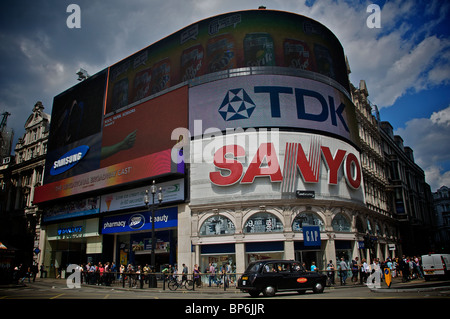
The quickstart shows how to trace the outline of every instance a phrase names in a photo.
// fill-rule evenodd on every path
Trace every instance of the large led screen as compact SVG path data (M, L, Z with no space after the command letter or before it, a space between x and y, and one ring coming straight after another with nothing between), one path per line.
M99 159L101 148L101 143L102 121L107 74L107 70L104 70L58 95L54 99L52 111L51 124L47 149L47 153L44 180L44 184L56 181L99 168Z
M109 75L108 95L105 111L106 115L177 84L205 74L237 68L257 66L275 66L306 70L324 75L338 82L348 91L349 85L344 55L342 46L332 32L321 24L309 18L292 13L268 10L251 10L227 13L197 22L159 41L112 66Z
M183 162L172 162L172 149L178 141L172 139L172 131L179 127L187 127L188 123L188 87L181 87L163 95L117 113L102 120L102 115L97 118L102 129L95 134L95 138L83 138L76 143L72 143L51 153L47 160L48 164L47 168L48 176L43 186L36 188L34 202L38 203L136 181L167 174L184 173L184 167ZM64 170L60 175L58 170Z

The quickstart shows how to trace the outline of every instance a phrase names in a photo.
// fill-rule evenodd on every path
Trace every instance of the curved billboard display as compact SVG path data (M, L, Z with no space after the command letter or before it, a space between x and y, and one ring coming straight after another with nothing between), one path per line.
M358 145L358 129L354 105L347 95L329 85L316 81L299 77L276 75L249 75L229 78L195 86L189 89L189 117L190 133L192 137L197 138L205 132L215 129L222 131L234 128L255 128L270 127L308 131L312 131L340 138Z
M364 191L362 171L359 151L350 144L338 139L316 134L285 132L275 131L260 132L247 132L229 135L220 138L214 137L193 141L192 149L206 150L200 156L196 153L196 160L191 163L191 180L196 182L191 184L191 204L196 205L239 201L256 201L304 198L319 200L337 200L364 203Z
M306 70L324 75L336 81L349 91L349 84L343 48L333 33L321 24L309 18L296 14L286 12L267 10L250 10L223 14L194 23L119 62L110 68L105 114L108 114L182 82L210 73L245 67L262 66L275 66Z

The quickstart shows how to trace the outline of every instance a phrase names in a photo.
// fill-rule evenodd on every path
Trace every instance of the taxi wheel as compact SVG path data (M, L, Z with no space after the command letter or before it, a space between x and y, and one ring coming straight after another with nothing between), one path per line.
M275 295L276 291L274 287L270 286L263 288L263 295L266 297L271 297Z
M316 283L315 284L313 288L313 292L316 293L322 293L324 291L324 287L322 283L318 282Z

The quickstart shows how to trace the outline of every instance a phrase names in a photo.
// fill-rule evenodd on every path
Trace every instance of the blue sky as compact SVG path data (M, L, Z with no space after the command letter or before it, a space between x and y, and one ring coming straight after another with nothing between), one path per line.
M377 105L380 110L381 120L391 122L395 130L414 151L415 160L425 171L427 180L433 191L443 185L450 186L450 1L421 1L403 0L385 1L255 0L187 0L183 1L167 0L42 0L36 1L14 0L1 0L0 8L0 112L8 111L12 114L8 120L8 127L15 129L15 141L24 134L24 124L37 100L43 101L46 113L51 113L53 97L77 83L75 72L81 67L93 74L162 38L198 20L226 12L245 9L256 9L262 4L268 8L299 13L317 20L332 30L342 43L351 68L350 80L357 87L361 78L366 81L371 103ZM70 29L66 27L67 6L73 2L81 7L81 29ZM366 11L369 4L379 4L381 28L368 28L366 22L371 13Z

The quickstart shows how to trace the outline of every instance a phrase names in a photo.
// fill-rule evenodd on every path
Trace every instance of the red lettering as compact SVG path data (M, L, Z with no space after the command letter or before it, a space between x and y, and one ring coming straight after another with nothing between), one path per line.
M238 160L246 155L244 148L238 145L228 145L221 148L214 154L214 164L219 170L210 173L209 176L212 183L219 186L229 186L239 182L243 184L253 183L256 177L269 177L271 182L282 182L283 178L276 151L273 143L262 143L259 147L253 159L249 165L245 173L242 162ZM337 149L333 157L329 147L320 145L320 140L311 141L309 155L307 159L301 143L291 143L295 148L295 152L290 152L293 156L291 157L299 171L305 183L318 183L320 174L321 154L324 160L324 164L328 171L328 183L332 185L338 185L338 173L341 166L343 166L343 171L347 184L354 189L358 189L362 181L362 176L360 164L356 155L352 153L347 153L345 150Z
M259 147L255 156L249 166L241 182L242 183L253 183L255 177L260 176L269 176L272 183L273 182L281 182L283 178L278 160L273 143L262 143ZM261 167L263 163L265 157L266 159L267 166Z
M222 171L218 171L210 172L209 176L212 183L219 186L227 186L232 185L236 183L241 179L243 172L243 168L242 163L235 159L245 156L245 151L242 146L234 145L228 145L219 149L214 155L214 165L218 168L222 170L226 170L230 172L228 175L223 175ZM226 157L228 153L229 154L233 154L233 158L231 159Z
M297 166L303 178L304 182L309 183L317 183L319 178L320 160L320 156L313 156L316 152L315 153L312 146L310 149L310 160L307 159L302 146L299 142L298 144L297 155ZM319 150L320 152L320 147Z
M350 185L353 189L357 189L360 187L361 181L361 170L358 159L357 158L354 154L350 153L346 157L345 161L344 166L346 180L349 186Z
M329 147L322 146L322 153L325 159L325 164L328 170L328 178L329 184L331 184L336 185L338 181L337 182L338 171L345 156L346 152L347 151L341 150L337 150L334 159L329 148Z

